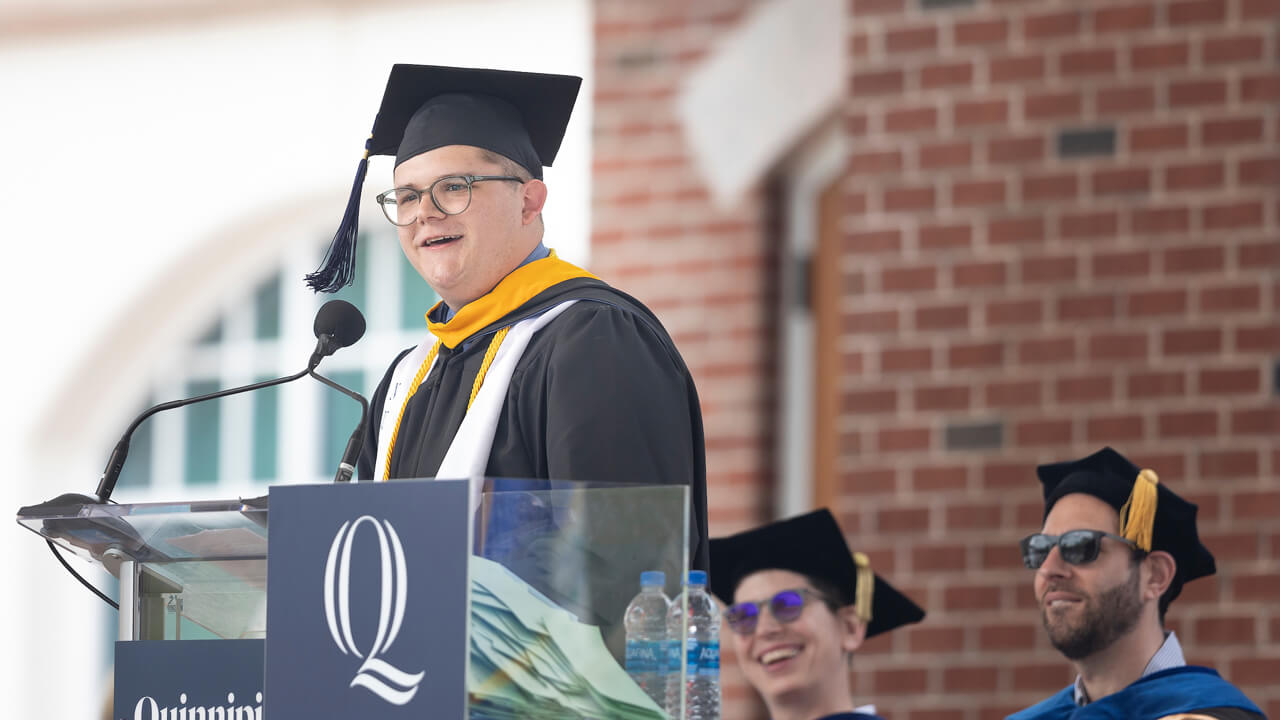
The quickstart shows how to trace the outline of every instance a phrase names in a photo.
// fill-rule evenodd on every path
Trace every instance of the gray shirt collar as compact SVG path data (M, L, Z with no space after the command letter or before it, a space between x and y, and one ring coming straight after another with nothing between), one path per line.
M1165 633L1165 641L1152 657L1144 669L1141 677L1145 677L1155 673L1172 668L1186 666L1186 661L1181 647L1174 632L1169 631ZM1088 705L1091 701L1086 691L1081 677L1077 676L1074 685L1074 701L1077 706Z

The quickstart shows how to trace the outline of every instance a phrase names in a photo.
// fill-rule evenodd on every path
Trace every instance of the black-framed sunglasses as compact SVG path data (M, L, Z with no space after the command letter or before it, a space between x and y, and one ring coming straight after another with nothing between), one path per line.
M393 224L400 227L411 225L417 217L423 194L428 195L437 209L445 215L455 215L460 214L468 209L472 199L472 185L477 182L490 181L511 181L523 184L523 179L513 176L490 176L458 175L439 178L425 191L410 187L397 187L377 195L376 200L387 218Z
M1038 569L1043 565L1052 549L1057 546L1064 561L1072 565L1082 565L1095 561L1099 555L1103 538L1112 538L1137 550L1136 543L1118 535L1097 530L1080 529L1069 531L1060 535L1051 535L1040 533L1031 535L1021 540L1020 544L1024 565L1030 569Z
M767 600L735 603L726 609L724 618L731 629L740 635L748 635L754 632L764 606L768 606L770 612L777 621L784 624L792 622L799 618L803 611L806 603L806 598L823 599L818 593L804 588L797 588L780 591Z

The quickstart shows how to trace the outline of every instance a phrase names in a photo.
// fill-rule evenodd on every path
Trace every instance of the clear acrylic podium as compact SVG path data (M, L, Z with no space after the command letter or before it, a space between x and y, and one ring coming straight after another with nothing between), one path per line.
M493 635L494 619L479 612L493 599L469 594L470 673L467 679L469 717L490 717L486 709L504 703L500 716L519 716L521 701L535 704L529 715L557 716L557 697L564 697L561 717L592 716L579 693L557 695L579 680L577 662L614 663L619 667L609 678L625 677L623 614L644 570L665 571L668 595L675 597L689 568L689 491L685 486L588 484L506 480L472 480L472 496L479 504L472 517L471 594L490 592L477 584L497 567L546 605L538 611L565 613L579 624L600 630L600 652L590 658L578 657L563 644L509 653ZM45 505L22 509L18 523L76 555L101 566L120 579L118 635L120 641L268 639L267 614L269 508L266 497L250 499L169 503ZM623 716L657 719L667 717L655 707L636 703ZM632 683L630 689L590 687L587 696L620 697L639 690ZM475 677L478 665L488 669L483 678ZM586 667L586 675L606 677Z

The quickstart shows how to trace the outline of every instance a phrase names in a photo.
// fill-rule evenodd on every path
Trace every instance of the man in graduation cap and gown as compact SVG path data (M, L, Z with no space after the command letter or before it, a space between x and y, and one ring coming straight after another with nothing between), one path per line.
M1051 643L1076 666L1076 682L1042 702L1011 716L1009 720L1206 718L1253 720L1264 717L1258 707L1211 668L1187 665L1176 634L1164 629L1165 612L1187 582L1215 573L1214 558L1197 537L1196 507L1171 491L1152 470L1139 468L1110 447L1082 459L1037 467L1045 498L1043 530L1021 541L1024 564L1035 570L1034 593Z
M773 720L875 720L875 707L854 708L849 674L853 654L865 639L924 618L923 610L873 572L863 553L851 553L843 534L829 510L823 509L711 541L710 590L727 606L723 617L732 632L734 651L749 682L761 694Z
M404 255L442 300L426 314L430 336L395 359L376 389L358 470L361 479L488 477L683 485L691 487L690 547L692 567L705 568L708 562L704 446L699 403L689 370L659 320L640 302L557 256L543 244L542 210L549 191L541 176L559 148L582 79L570 76L434 66L397 65L392 69L346 214L321 268L307 277L313 289L332 292L349 283L353 274L359 197L369 155L395 155L394 187L376 197L383 215L396 227ZM524 522L518 513L495 524Z

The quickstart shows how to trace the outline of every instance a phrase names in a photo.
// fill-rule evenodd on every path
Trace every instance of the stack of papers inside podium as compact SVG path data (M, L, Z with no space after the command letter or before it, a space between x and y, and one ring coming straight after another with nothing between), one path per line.
M478 557L471 557L471 644L468 689L471 720L502 720L513 718L620 718L642 720L666 720L666 714L630 679L606 648L598 628L578 622L572 615L554 604L498 563Z

